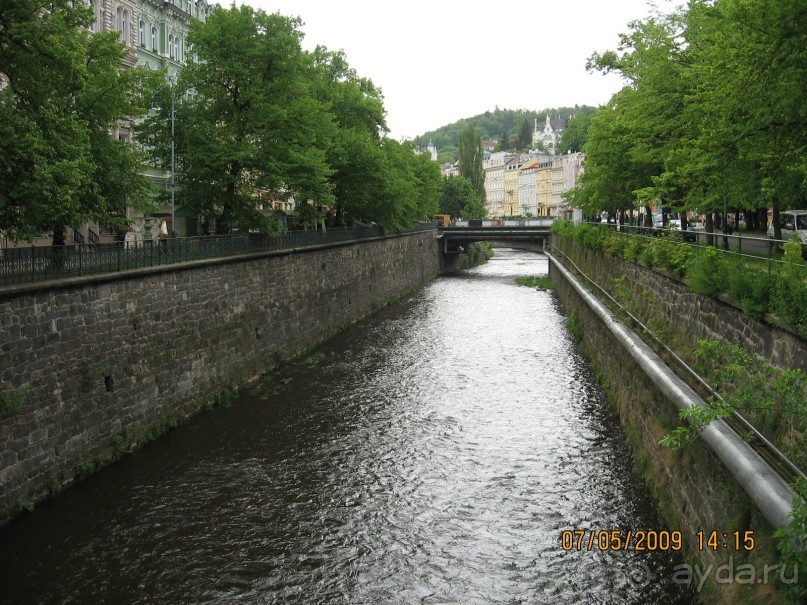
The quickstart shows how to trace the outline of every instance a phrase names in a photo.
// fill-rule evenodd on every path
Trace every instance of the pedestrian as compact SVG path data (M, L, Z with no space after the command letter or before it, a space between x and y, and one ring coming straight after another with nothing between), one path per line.
M166 220L161 220L159 227L159 235L158 233L160 251L165 253L167 244L166 240L168 239L168 229Z
M124 236L124 247L127 249L136 247L136 235L132 226L133 225L129 225Z

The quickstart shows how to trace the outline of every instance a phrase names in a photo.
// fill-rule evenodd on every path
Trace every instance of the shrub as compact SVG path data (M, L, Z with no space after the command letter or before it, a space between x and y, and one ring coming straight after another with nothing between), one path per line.
M624 258L629 261L635 261L640 258L646 244L646 239L639 237L630 237L628 242L624 248L623 251Z
M631 240L631 238L620 234L612 233L603 241L603 250L615 256L624 257L624 252L626 248Z
M769 309L772 289L772 279L768 274L749 268L741 260L726 264L727 268L726 275L726 287L729 294L733 297L744 313L756 319L761 319Z
M682 237L677 233L670 233L659 236L650 246L652 253L653 265L661 268L679 276L683 276L693 257L691 247L685 244Z
M688 275L690 288L693 292L706 296L713 296L719 292L724 290L725 278L725 270L722 258L717 250L712 247L700 248L698 253L689 265Z

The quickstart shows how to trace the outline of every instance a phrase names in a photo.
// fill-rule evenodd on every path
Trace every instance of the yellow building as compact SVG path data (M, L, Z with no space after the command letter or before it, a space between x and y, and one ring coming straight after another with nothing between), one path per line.
M519 179L520 169L524 163L524 160L520 158L514 158L505 164L504 187L503 212L503 217L520 215L519 200Z
M552 182L552 161L548 162L543 162L538 165L536 175L536 192L537 198L538 216L551 216L552 212L553 193Z

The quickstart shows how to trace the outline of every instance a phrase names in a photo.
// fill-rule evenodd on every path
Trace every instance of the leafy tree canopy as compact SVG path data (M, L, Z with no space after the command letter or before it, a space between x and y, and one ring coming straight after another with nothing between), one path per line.
M486 217L487 213L486 207L475 191L470 181L463 176L449 176L444 177L442 194L440 198L440 212L455 217L461 217L467 219L481 219Z
M775 217L779 208L807 206L807 131L804 127L807 105L803 84L807 79L807 5L799 1L695 0L671 13L632 23L630 32L622 36L618 50L594 54L588 63L591 68L621 74L630 84L592 119L584 148L587 154L586 172L575 198L590 204L590 210L631 207L634 203L661 197L678 211L694 208L701 212L721 212L725 206L734 211L752 211L772 207ZM623 188L630 183L633 199L628 199Z
M469 124L463 132L460 138L459 149L459 167L460 175L464 177L468 180L476 194L483 203L486 199L486 192L484 184L485 180L485 174L483 166L483 152L480 139L474 129Z
M110 132L119 127L127 128L133 119L144 114L159 76L140 69L121 70L121 62L125 52L116 32L90 34L88 27L95 17L82 4L63 0L49 2L46 9L36 0L14 0L4 3L0 16L0 81L4 82L0 95L0 157L4 158L0 178L0 230L13 239L29 239L44 229L53 229L55 244L64 243L65 229L92 220L104 223L114 222L111 213L121 214L124 206L143 207L147 205L149 187L141 157L131 146L110 136Z

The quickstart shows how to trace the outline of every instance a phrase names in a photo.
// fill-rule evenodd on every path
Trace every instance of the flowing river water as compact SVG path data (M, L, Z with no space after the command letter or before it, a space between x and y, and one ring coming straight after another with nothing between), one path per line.
M694 593L672 581L680 556L667 552L564 549L560 536L566 530L663 530L664 524L634 466L619 422L565 326L565 316L552 293L516 285L515 276L546 274L548 261L541 255L504 249L484 266L433 281L420 292L338 335L305 359L281 368L243 391L235 405L205 413L0 530L0 603L54 603L545 604L696 604Z

